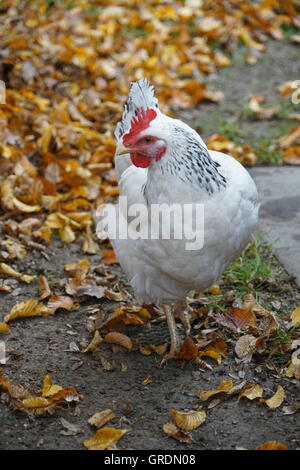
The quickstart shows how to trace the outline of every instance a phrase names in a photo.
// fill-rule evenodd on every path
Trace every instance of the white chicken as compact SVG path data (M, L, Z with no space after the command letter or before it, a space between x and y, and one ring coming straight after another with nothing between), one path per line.
M151 208L164 204L169 207L175 204L183 209L167 220L159 219L159 230L166 222L171 224L169 238L144 236L136 237L110 236L113 247L121 266L134 290L136 298L140 303L153 303L159 306L165 313L170 333L171 343L170 352L164 357L163 362L177 356L180 346L173 314L173 309L177 301L183 299L190 290L202 292L214 284L229 264L242 250L250 240L258 219L258 196L255 184L246 169L234 158L219 152L208 150L198 133L180 120L171 118L159 111L153 88L146 80L142 79L132 84L121 122L117 125L115 133L117 144L115 159L115 169L119 184L120 195L127 198L127 209L138 203L150 212ZM186 243L191 239L185 233L196 233L192 229L195 225L195 211L181 219L186 205L194 208L198 205L204 209L201 228L204 239L203 246L189 248ZM139 233L149 235L148 225L152 220L150 216L139 218ZM117 221L128 229L133 219L134 211L125 213ZM174 237L175 223L181 224L184 229L181 237Z

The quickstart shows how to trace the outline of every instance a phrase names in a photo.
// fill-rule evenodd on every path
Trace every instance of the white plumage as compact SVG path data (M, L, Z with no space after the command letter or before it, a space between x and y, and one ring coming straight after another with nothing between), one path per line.
M204 245L202 249L194 250L186 250L187 239L131 239L117 240L111 239L114 250L122 268L134 290L137 300L142 303L169 304L185 297L190 290L203 291L215 283L231 261L239 254L249 241L257 222L259 205L257 192L254 182L244 167L232 157L218 152L208 150L198 133L180 120L170 118L159 111L157 101L153 93L153 88L144 79L132 84L127 104L121 120L116 129L117 149L115 159L116 174L119 180L120 196L126 196L128 207L137 203L142 204L150 210L153 204L180 204L183 210L185 204L204 204ZM175 343L174 330L169 307L166 311L172 340L171 352L168 358L176 356L179 344ZM125 215L124 224L128 224L133 219ZM182 223L189 225L193 222L189 218ZM146 122L147 109L150 122ZM149 110L154 110L151 116ZM135 165L146 166L142 168Z

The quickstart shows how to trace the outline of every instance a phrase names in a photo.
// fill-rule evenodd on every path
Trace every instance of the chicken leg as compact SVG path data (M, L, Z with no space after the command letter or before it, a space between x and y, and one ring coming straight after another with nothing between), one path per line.
M165 355L160 364L161 367L165 362L166 362L171 359L176 358L180 348L180 340L177 332L176 323L173 314L173 309L170 305L164 304L162 308L166 316L168 326L170 335L171 344L169 353Z

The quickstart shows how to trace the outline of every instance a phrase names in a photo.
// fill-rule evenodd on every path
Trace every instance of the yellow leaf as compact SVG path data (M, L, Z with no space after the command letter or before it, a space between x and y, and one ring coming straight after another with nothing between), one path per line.
M83 242L82 249L84 253L93 254L99 253L98 252L99 250L97 245L93 239L92 231L91 230L91 226L92 222L86 222L86 233L85 238Z
M27 408L36 408L45 407L49 405L49 403L47 399L42 397L32 397L22 400L23 405Z
M142 385L147 385L151 383L153 381L150 379L150 375L148 373L146 377L142 382Z
M277 390L275 393L270 399L266 400L259 400L262 402L266 403L269 408L273 409L277 408L281 405L284 400L285 396L285 393L283 387L280 385L279 384Z
M214 390L210 390L206 391L202 390L199 390L198 393L199 398L203 401L205 401L212 396L213 396L220 393L226 393L230 391L233 385L232 381L230 378L226 381L221 381L219 384L218 389Z
M216 360L219 366L221 363L221 355L218 351L211 349L207 349L205 350L200 352L200 357L205 356L211 357L212 358Z
M10 330L6 323L2 322L0 322L0 330L1 334L2 332L6 333L10 333Z
M42 152L48 152L52 137L53 133L53 125L48 125L44 130L41 137L39 138L37 142L39 147Z
M15 197L14 196L12 200L13 202L13 203L16 208L17 209L22 212L29 213L33 212L37 212L41 210L41 207L38 205L31 206L20 201Z
M58 391L62 390L62 387L58 385L52 385L51 379L49 375L46 375L44 379L44 383L43 388L37 391L37 393L42 393L42 396L45 397L49 397L56 394Z
M246 28L242 27L241 30L240 34L240 38L244 41L245 44L252 49L256 49L260 51L261 51L265 50L265 46L262 44L257 42L250 37L249 33Z
M8 265L5 263L0 263L0 277L13 277L18 279L26 283L28 283L32 282L35 278L35 277L30 275L22 274L16 271Z
M103 339L100 334L98 330L95 330L94 336L92 340L88 346L82 351L85 353L91 351L95 351L99 345L100 345L103 340Z
M292 313L290 318L291 318L293 325L296 327L300 326L300 305L299 307L295 309Z
M9 314L4 317L4 321L6 322L20 318L40 315L40 313L37 307L38 305L38 301L34 299L29 299L31 300L26 300L19 303L13 306Z
M250 384L240 393L238 398L241 399L239 398L245 397L251 400L262 397L263 392L263 388L258 384Z
M108 448L111 444L118 441L125 433L130 432L127 429L123 430L113 428L105 427L98 430L95 435L91 438L83 442L84 446L91 450L104 450Z
M1 203L6 209L10 210L14 210L15 207L13 202L14 194L14 187L17 179L16 175L10 175L9 177L5 179L0 188L1 190L0 194L1 196Z
M206 414L204 410L197 411L193 410L191 410L187 412L181 412L174 409L173 410L172 408L171 413L175 420L177 425L181 428L185 430L192 430L198 427L204 423L206 418Z

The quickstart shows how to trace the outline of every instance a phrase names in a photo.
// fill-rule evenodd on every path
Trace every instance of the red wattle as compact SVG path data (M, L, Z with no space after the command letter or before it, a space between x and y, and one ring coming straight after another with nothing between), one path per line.
M145 168L149 167L149 166L151 162L151 157L148 157L138 153L135 153L131 154L131 160L132 162L135 166Z

